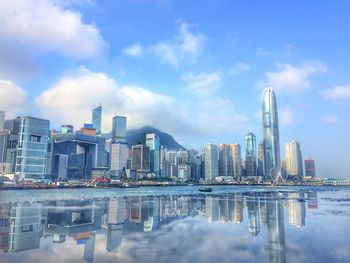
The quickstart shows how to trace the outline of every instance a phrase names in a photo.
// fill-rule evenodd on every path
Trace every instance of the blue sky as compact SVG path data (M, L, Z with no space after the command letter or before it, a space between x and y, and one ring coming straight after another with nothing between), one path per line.
M0 108L6 110L8 118L25 113L50 119L52 128L57 128L63 123L70 123L79 129L84 122L90 122L91 109L100 102L104 106L103 131L109 131L113 115L127 115L129 128L136 128L148 124L170 133L184 146L199 149L206 143L239 143L243 145L244 135L249 131L254 132L260 141L262 132L260 116L262 88L272 86L276 91L280 118L281 152L284 152L284 143L293 139L300 140L304 158L315 158L320 176L349 178L350 166L347 161L350 145L348 137L350 105L349 51L350 37L350 3L346 1L208 1L134 0L104 1L82 0L35 0L19 1L1 0L0 6Z

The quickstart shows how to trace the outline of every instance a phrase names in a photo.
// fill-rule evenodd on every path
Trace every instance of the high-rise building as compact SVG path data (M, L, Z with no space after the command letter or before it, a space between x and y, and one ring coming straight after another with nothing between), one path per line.
M116 116L113 118L112 131L112 139L110 155L110 164L111 174L117 176L121 176L122 171L127 165L127 151L126 132L127 118L122 116Z
M241 177L242 163L241 153L241 149L240 145L236 143L237 144L230 144L230 149L232 160L232 166L231 166L234 172L233 173L234 178L238 179Z
M276 99L275 94L272 88L265 88L263 92L262 114L263 126L263 132L264 154L264 158L265 176L272 176L271 172L274 167L279 167L281 163L280 160L280 148L279 129L278 120L277 103Z
M230 158L230 150L228 145L224 144L220 144L219 147L219 176L232 176L232 174L230 172L230 160L233 158Z
M5 116L5 111L0 111L0 132L4 131Z
M260 142L258 146L258 162L257 167L258 165L257 171L257 175L260 177L264 177L264 171L265 173L264 166L264 146L263 142Z
M211 182L215 181L215 178L219 176L219 169L218 162L219 156L218 149L217 145L212 144L208 143L205 147L205 181L207 181Z
M123 116L116 116L113 118L112 129L112 143L126 143L126 132L127 122L127 118Z
M248 177L254 177L257 175L256 156L256 136L251 132L249 132L245 137L246 154L245 165L245 175Z
M296 180L302 179L303 175L302 155L300 147L300 142L294 140L285 144L285 167L288 174L291 178L298 179Z
M46 168L47 170L48 142L50 134L49 127L49 121L47 120L32 117L28 116L20 117L20 121L19 138L17 148L16 165L15 172L19 180L33 179L40 178L44 178L47 173Z
M150 171L156 175L158 178L160 174L160 141L159 136L153 133L154 134L146 134L146 146L148 146L150 150Z
M139 172L144 172L146 173L150 171L150 151L149 147L142 144L137 144L139 145L133 145L132 148L132 162L131 169L136 170Z
M92 114L92 122L93 126L96 130L96 134L99 135L101 134L101 130L102 114L102 107L100 104L99 106L93 109Z
M62 125L61 128L61 133L73 133L73 126L68 124L64 125Z
M313 178L316 176L315 164L315 160L309 159L308 159L304 161L305 169L305 176Z

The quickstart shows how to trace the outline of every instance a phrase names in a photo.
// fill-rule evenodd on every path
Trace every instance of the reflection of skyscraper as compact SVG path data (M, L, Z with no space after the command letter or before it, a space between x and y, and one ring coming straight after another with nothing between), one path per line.
M311 191L307 192L308 208L309 209L317 209L318 207L317 192L315 191Z
M95 243L95 233L93 232L91 233L90 233L89 237L86 241L85 245L84 246L84 260L89 263L93 263L94 259Z
M256 236L259 234L260 230L260 209L259 198L255 196L248 196L247 202L248 218L248 229L250 233L254 236Z
M101 134L101 130L102 114L102 106L97 106L99 107L94 108L92 112L92 120L93 128L97 129L96 130L96 135L100 135Z
M232 218L233 223L242 223L243 221L243 203L242 196L238 194L234 194L234 206Z
M219 219L219 199L211 196L206 196L205 201L205 216L209 222L218 221Z
M285 252L285 242L284 221L284 217L283 204L281 200L279 200L278 194L274 193L268 195L270 200L267 203L267 227L268 233L269 251L269 255L270 263L286 263Z
M289 193L288 196L289 217L289 224L297 227L301 227L305 226L305 221L306 211L304 197L304 193L300 192L296 192L294 193Z
M275 94L272 88L265 88L263 92L262 116L263 124L263 130L264 156L265 176L271 176L271 169L275 167L280 165L280 151L279 128L278 121L277 104Z
M124 223L124 216L125 202L124 198L118 197L120 198L110 198L108 202L108 206L107 227L107 239L106 250L110 252L116 250L121 244L122 234Z

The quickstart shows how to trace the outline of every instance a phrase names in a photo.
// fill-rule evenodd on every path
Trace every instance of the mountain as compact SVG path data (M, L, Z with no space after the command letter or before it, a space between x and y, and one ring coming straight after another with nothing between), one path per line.
M182 149L185 150L185 147L182 146L176 142L174 138L170 135L155 128L150 126L145 126L139 129L132 129L127 131L127 140L128 146L130 149L132 145L135 145L139 143L145 143L146 134L150 133L154 133L158 135L160 140L160 144L164 146L165 148L173 150L178 150Z

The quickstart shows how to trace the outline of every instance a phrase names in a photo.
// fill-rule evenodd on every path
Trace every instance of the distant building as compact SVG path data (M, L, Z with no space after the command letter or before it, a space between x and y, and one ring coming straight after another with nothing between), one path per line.
M178 178L183 181L189 180L191 175L191 166L190 164L182 163L178 165Z
M240 178L242 174L242 164L241 149L240 145L236 143L237 144L230 144L230 149L232 158L232 165L234 173L233 172L233 177L236 179Z
M47 174L48 139L50 135L49 124L48 120L41 119L28 116L24 116L19 118L19 122L20 120L19 138L17 146L16 165L15 172L19 180L35 179L40 178L44 178Z
M93 124L85 123L83 128L80 129L79 133L86 134L84 135L96 136L96 128L94 128Z
M112 139L110 155L110 165L111 175L121 176L123 169L127 167L127 151L126 132L127 118L122 116L116 116L113 118L112 131Z
M150 171L154 173L158 178L160 174L160 141L159 136L153 133L154 134L146 134L146 146L148 146L150 150Z
M246 154L245 163L245 175L248 177L256 177L257 175L256 155L256 137L253 133L249 132L245 137Z
M73 133L74 130L72 125L66 124L67 125L62 125L61 128L61 133Z
M300 143L297 141L292 141L285 144L285 168L289 176L294 179L302 179L303 175L302 155L300 147Z
M219 160L218 146L213 144L208 143L205 147L205 181L212 182L214 182L216 177L219 176L219 169L218 158Z
M5 111L0 111L0 132L3 132L4 130L5 116Z
M92 124L95 129L96 129L96 133L97 135L101 135L101 131L102 113L102 106L97 106L99 107L94 108L92 112Z
M272 176L271 172L274 167L278 167L281 165L280 156L280 148L279 127L278 120L277 103L276 99L275 94L272 88L265 88L263 92L262 116L263 124L263 132L264 154L264 161L265 175L269 177Z
M132 146L132 163L131 168L132 170L136 170L139 174L146 173L150 172L150 151L149 147L142 144L140 144Z
M223 177L232 176L230 171L231 165L230 151L229 146L225 144L220 144L219 147L219 176L225 176Z
M315 178L316 176L315 161L316 160L308 159L304 161L305 169L305 176L308 177Z
M257 175L260 177L264 177L265 174L263 173L265 172L264 165L264 146L263 142L260 142L258 146L258 154L257 171Z
M0 133L0 163L2 163L2 167L6 167L7 168L2 171L5 173L15 174L15 168L17 149L18 140L19 132L19 122L20 118L15 119L5 121L4 126L4 131Z

